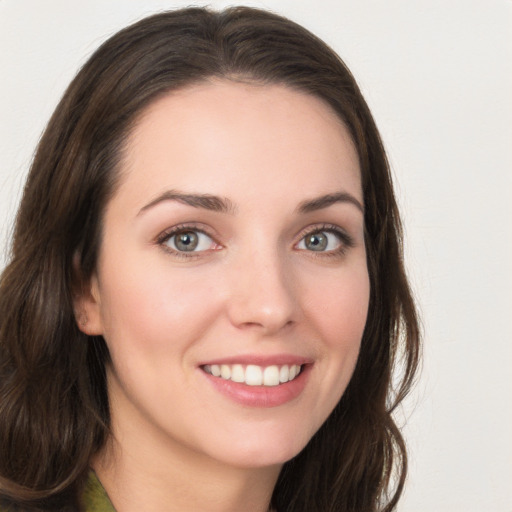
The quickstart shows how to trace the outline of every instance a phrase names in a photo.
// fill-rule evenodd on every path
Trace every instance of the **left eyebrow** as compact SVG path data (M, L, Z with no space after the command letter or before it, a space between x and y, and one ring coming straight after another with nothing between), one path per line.
M344 192L338 192L321 196L308 200L303 201L298 205L297 210L300 213L307 213L325 208L337 203L349 203L354 205L364 214L364 208L360 201L350 193Z

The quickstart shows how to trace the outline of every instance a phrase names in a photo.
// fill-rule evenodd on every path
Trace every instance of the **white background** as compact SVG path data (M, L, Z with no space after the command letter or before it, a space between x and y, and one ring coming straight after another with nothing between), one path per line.
M512 0L319 0L266 0L240 3L268 8L298 21L327 41L345 60L358 80L375 115L390 156L406 226L407 262L423 319L425 360L421 379L403 414L408 421L405 429L411 452L411 470L407 490L399 511L438 512L512 512L512 228ZM0 268L4 265L9 232L34 147L54 107L78 67L105 38L127 24L157 10L189 5L192 1L122 0L0 0ZM209 4L219 8L233 3L215 0Z

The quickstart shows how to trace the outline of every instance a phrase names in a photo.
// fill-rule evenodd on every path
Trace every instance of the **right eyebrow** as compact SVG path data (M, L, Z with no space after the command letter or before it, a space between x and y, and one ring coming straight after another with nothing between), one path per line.
M236 212L236 207L229 199L214 195L208 194L203 194L185 193L174 190L168 190L158 196L140 209L137 215L139 215L151 208L165 201L175 201L194 207L222 213L227 213L232 214Z
M348 203L354 205L360 212L364 214L364 206L355 196L347 192L338 192L334 193L328 194L302 202L297 209L301 213L307 213L326 208L337 203Z

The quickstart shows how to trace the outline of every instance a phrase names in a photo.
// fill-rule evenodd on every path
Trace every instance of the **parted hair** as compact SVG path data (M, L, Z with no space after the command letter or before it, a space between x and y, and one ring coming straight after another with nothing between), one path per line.
M355 81L345 64L326 44L298 24L270 12L244 7L236 7L218 12L203 8L190 8L156 14L127 27L108 39L90 58L71 83L52 116L35 153L16 220L9 261L0 278L0 495L5 502L24 510L81 510L80 497L92 457L108 440L110 419L105 367L109 364L109 354L102 336L89 337L78 329L72 303L79 284L93 275L102 235L102 218L106 204L116 190L121 155L128 135L145 108L166 93L212 78L268 84L279 84L316 96L328 104L348 128L359 156L365 213L365 239L371 288L369 310L358 361L348 388L330 416L302 452L284 465L272 497L272 506L279 512L361 512L392 511L401 495L407 471L406 447L392 414L413 383L419 360L420 344L417 316L402 261L402 231L386 154L372 115Z

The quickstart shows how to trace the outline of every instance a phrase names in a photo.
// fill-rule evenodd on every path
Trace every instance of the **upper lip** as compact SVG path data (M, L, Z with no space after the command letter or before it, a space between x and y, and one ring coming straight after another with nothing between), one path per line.
M289 354L263 355L239 355L213 359L201 362L198 366L211 365L231 365L236 364L261 366L263 367L275 365L300 365L312 363L313 359L308 357Z

